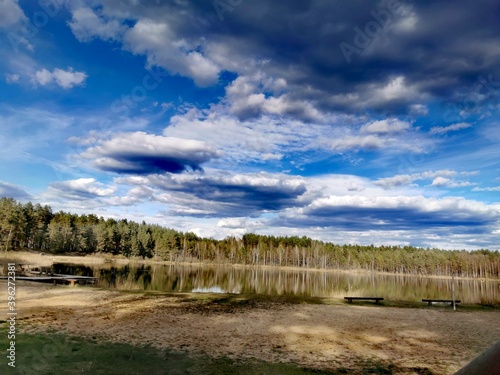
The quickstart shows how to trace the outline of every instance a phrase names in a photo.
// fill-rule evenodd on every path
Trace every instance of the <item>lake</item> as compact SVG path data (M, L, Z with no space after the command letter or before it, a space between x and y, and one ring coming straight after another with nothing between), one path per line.
M452 299L452 280L448 279L335 271L297 270L274 268L250 268L223 266L191 265L127 265L119 266L106 264L97 266L89 266L57 263L53 265L53 273L99 277L98 286L123 290L138 290L172 292L200 292L273 295L292 295L314 297L375 296L379 296L389 300L419 301L423 298L440 299ZM470 280L455 279L455 296L464 303L479 303L487 301L500 302L500 281Z

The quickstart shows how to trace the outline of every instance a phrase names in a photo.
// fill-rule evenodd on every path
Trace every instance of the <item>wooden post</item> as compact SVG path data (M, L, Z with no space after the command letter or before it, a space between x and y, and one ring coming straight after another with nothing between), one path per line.
M455 285L454 272L452 272L452 300L453 310L456 311L455 296Z

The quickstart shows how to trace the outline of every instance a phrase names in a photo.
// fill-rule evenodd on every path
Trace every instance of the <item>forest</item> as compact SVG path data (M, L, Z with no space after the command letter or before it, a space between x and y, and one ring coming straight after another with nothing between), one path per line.
M403 274L451 276L485 278L500 278L500 252L483 249L473 251L455 250L426 249L410 246L366 246L351 244L335 244L304 237L291 236L287 237L252 234L244 234L242 238L230 237L220 240L202 238L191 232L182 232L158 225L99 217L93 214L79 215L61 211L55 213L46 205L18 202L11 198L2 197L0 201L0 246L5 252L13 250L31 250L56 254L111 254L115 256L150 258L174 262L201 262L277 266L289 266L305 268L354 270L365 270Z

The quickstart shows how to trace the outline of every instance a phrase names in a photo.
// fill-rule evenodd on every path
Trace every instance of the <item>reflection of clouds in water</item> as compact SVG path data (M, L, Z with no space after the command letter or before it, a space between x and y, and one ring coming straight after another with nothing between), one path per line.
M241 292L235 290L231 291L225 290L218 286L211 286L213 287L201 288L195 288L191 290L191 292L196 293L229 293L238 294Z

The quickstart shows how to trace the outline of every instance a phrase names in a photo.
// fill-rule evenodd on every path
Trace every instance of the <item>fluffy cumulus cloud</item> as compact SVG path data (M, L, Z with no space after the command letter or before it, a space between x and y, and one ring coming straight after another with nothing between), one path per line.
M179 173L189 170L196 171L202 170L202 164L219 156L218 152L202 141L159 136L142 132L116 134L112 139L100 141L94 146L89 148L81 155L85 158L90 159L95 167L101 170L124 174L148 174L168 172Z
M91 7L76 7L72 12L72 19L68 24L77 39L83 42L88 42L95 38L99 38L103 40L117 40L123 33L126 29L126 26L116 19L110 19L105 16L99 16Z
M67 70L56 68L51 72L44 68L39 70L34 74L32 78L32 82L37 85L45 86L53 82L54 82L59 86L65 89L70 89L76 86L79 86L83 84L88 76L83 72L74 71L74 69L70 68Z
M271 115L292 116L306 122L327 122L328 117L316 108L314 103L306 100L300 100L292 98L286 91L287 83L283 78L275 79L268 77L261 72L258 72L252 75L243 75L238 77L226 87L226 101L230 112L241 120L246 120L266 115Z
M217 82L221 68L213 60L208 58L204 52L204 39L203 34L190 36L179 32L177 28L179 20L178 15L186 5L181 3L160 5L159 3L148 7L133 3L128 5L109 2L104 2L100 8L97 1L82 7L81 3L71 6L72 20L68 23L75 36L81 41L88 42L95 38L121 42L124 49L136 54L146 55L148 66L160 66L172 73L192 78L200 86L207 86Z
M147 56L149 65L154 65L161 66L174 73L180 74L192 78L199 86L206 86L216 82L220 71L219 67L197 50L202 46L195 43L190 43L184 40L178 40L166 22L148 19L140 19L134 26L125 33L124 38L124 42L125 48L136 54L144 54Z

